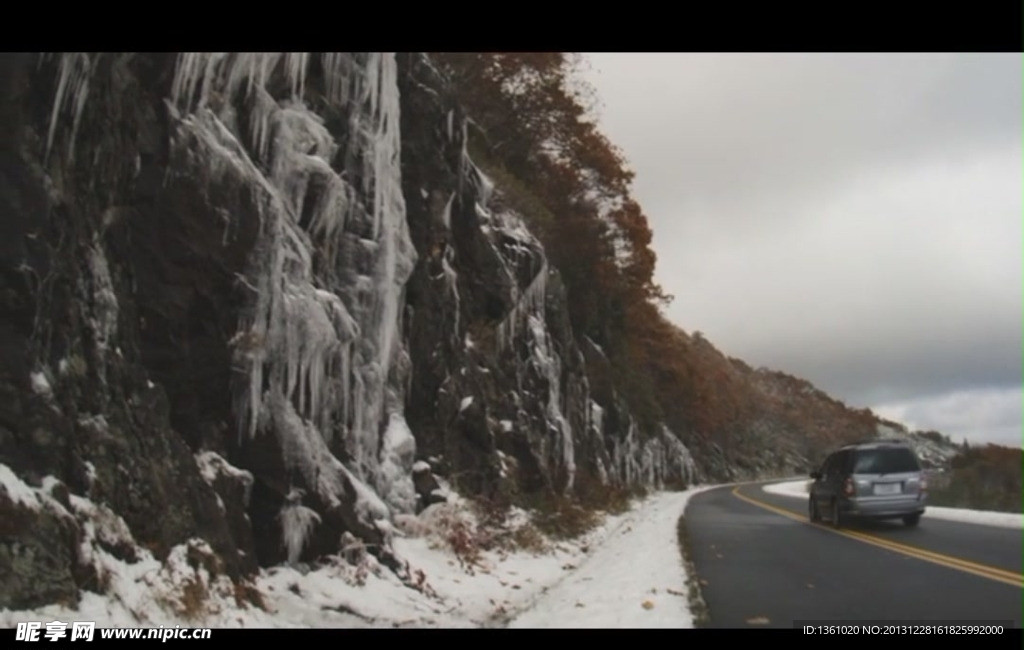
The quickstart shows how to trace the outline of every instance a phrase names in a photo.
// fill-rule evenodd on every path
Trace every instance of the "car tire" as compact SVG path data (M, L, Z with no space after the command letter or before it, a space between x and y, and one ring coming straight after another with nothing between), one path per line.
M840 508L838 500L833 500L831 511L831 523L834 528L841 528L844 524L844 518Z
M813 497L809 497L809 520L813 523L817 523L821 521L821 516L818 510L816 501Z
M914 527L918 525L920 521L921 516L918 512L917 514L907 515L902 518L904 524L909 527Z

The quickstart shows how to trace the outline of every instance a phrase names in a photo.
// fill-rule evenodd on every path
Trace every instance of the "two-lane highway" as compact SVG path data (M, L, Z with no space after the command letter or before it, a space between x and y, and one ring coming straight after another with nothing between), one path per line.
M793 627L794 621L819 620L861 622L906 620L923 621L1006 621L1019 628L1022 620L1022 546L1024 535L1021 530L936 520L925 518L915 529L898 522L865 522L834 530L827 524L811 524L806 518L806 500L766 493L758 483L712 490L693 496L684 515L690 551L709 611L711 627Z

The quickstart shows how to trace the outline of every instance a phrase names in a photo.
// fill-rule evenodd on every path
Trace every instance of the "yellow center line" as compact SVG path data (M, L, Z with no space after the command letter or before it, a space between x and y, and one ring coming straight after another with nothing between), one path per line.
M889 540L857 531L844 530L812 522L805 516L740 493L740 485L732 489L732 495L748 503L794 520L856 540L899 553L1017 587L1024 588L1024 575L1007 570L977 563Z

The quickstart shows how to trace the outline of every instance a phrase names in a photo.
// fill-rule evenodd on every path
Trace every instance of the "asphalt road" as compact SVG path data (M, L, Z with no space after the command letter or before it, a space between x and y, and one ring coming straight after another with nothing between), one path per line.
M925 519L915 528L907 528L900 521L856 523L837 531L826 524L809 524L805 500L765 493L759 483L715 489L693 496L684 515L690 551L709 611L710 627L793 627L795 621L819 620L855 622L901 621L1005 621L1021 628L1022 612L1024 534L1021 530Z

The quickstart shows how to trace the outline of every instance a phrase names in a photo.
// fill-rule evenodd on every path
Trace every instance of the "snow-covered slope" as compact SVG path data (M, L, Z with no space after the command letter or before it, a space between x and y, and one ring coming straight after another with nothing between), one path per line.
M468 529L473 540L496 534L514 535L530 524L527 514L519 510L498 526L485 529L465 500L435 505L418 515L401 516L392 532L394 546L413 579L405 583L379 562L351 535L340 553L315 563L262 569L248 581L232 582L208 544L195 538L175 547L162 563L135 541L122 518L85 498L72 496L65 506L61 483L48 478L41 489L28 486L0 464L0 499L10 499L20 508L49 511L82 531L76 557L80 571L89 571L106 588L86 591L75 605L55 604L27 609L0 609L0 627L12 628L22 621L95 621L98 626L281 627L502 627L513 618L515 627L690 627L693 621L685 597L687 577L676 542L676 523L691 493L657 493L623 515L606 517L599 525L577 540L556 542L537 536L532 551L491 542L487 546L456 554L452 535ZM635 548L645 548L643 565L637 569Z
M622 517L605 542L588 553L579 566L547 591L528 608L512 620L510 627L561 628L689 628L695 625L688 598L688 576L679 546L677 524L690 497L705 488L695 488L682 492L658 493L647 500L641 508Z

